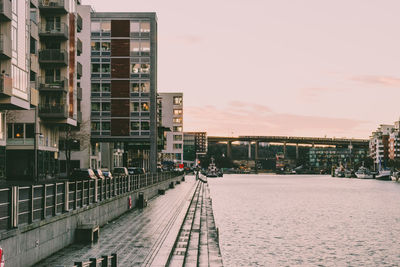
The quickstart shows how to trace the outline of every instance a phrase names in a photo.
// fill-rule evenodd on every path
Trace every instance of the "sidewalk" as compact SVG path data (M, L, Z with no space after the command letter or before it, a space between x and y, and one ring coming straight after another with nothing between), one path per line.
M176 237L179 231L179 227L183 221L196 187L197 183L193 176L187 176L185 181L178 185L174 189L166 191L165 195L157 197L149 201L148 207L142 210L134 210L111 222L100 229L100 237L98 243L91 245L86 245L74 244L56 253L34 266L73 266L75 261L86 261L90 258L98 258L104 255L110 255L117 252L118 260L118 266L146 266L163 264L166 262L153 262L155 257L161 251L171 251L173 245Z

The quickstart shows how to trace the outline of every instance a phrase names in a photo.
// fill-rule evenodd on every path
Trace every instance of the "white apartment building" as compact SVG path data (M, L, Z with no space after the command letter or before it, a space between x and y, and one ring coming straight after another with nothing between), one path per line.
M161 161L172 161L176 163L176 164L183 163L183 93L159 93L159 97L161 98L161 125L166 128L168 128L171 130L165 132L166 142L165 149L161 151Z
M386 163L389 158L389 140L390 134L394 131L395 127L395 125L382 124L376 131L374 131L370 137L369 147L370 151L370 156L373 160L375 165L377 166L381 163L382 164Z

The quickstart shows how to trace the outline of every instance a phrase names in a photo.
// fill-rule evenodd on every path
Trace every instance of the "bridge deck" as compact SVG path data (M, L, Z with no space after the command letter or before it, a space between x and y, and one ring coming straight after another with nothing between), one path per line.
M187 177L186 182L183 182L173 190L168 190L166 195L157 197L149 202L149 207L142 210L135 210L125 215L101 228L99 242L92 245L86 245L74 244L62 250L34 266L73 266L74 261L86 261L90 258L98 258L104 255L109 255L116 252L118 256L118 266L164 266L173 247L181 225L191 201L197 184L193 177Z

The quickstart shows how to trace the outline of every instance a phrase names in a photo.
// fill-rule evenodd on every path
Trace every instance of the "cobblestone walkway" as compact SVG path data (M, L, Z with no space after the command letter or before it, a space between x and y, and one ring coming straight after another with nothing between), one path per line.
M193 176L187 176L185 181L178 185L174 189L166 191L165 195L157 197L149 201L148 207L142 210L135 210L106 225L100 229L100 237L98 243L91 245L84 245L74 244L60 251L34 266L48 267L57 266L73 266L74 261L86 261L90 258L98 258L104 255L110 255L117 252L118 258L118 266L138 266L163 265L167 260L188 208L197 184ZM154 260L157 254L157 261Z

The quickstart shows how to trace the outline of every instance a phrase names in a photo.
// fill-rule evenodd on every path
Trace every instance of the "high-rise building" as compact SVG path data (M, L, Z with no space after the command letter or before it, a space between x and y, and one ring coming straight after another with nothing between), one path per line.
M80 52L80 41L76 34L82 30L82 19L77 11L80 0L44 0L32 1L0 1L5 6L11 3L12 18L1 26L4 33L10 34L11 50L11 57L0 63L5 77L8 75L12 80L11 95L8 99L12 105L18 104L19 108L25 110L17 111L8 104L3 108L7 110L6 174L8 178L22 179L43 178L50 178L58 175L59 141L60 132L76 127L80 123L79 108L80 97L78 80L82 74L82 66L77 60L77 56Z
M91 17L91 139L93 144L99 144L101 153L101 167L112 169L116 166L138 166L154 172L157 168L157 51L157 22L155 13L98 13L94 12Z
M373 160L375 166L378 166L379 164L384 165L388 162L389 156L389 137L395 127L394 125L386 125L382 124L377 130L373 132L370 138L369 145L370 152L370 156Z
M190 165L190 164L195 163L195 159L199 159L199 156L207 154L208 147L207 134L206 132L184 132L184 149L183 147L184 155L184 161Z
M161 100L161 125L166 128L170 130L165 132L166 140L165 149L161 151L162 161L171 161L175 163L183 163L183 93L158 93Z

